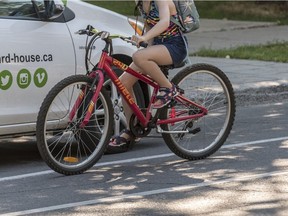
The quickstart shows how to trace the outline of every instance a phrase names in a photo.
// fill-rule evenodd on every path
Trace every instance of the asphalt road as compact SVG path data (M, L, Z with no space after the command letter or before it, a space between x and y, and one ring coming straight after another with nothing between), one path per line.
M24 137L8 141L0 140L0 215L27 215L31 214L42 215L186 215L286 215L288 211L288 135L287 131L288 119L288 100L281 103L247 106L239 106L237 110L235 124L232 132L224 146L212 156L204 160L198 161L186 161L172 154L166 146L160 137L152 137L141 140L132 151L123 154L113 155L105 155L97 165L84 174L80 175L67 177L51 171L42 161L37 151L35 140Z

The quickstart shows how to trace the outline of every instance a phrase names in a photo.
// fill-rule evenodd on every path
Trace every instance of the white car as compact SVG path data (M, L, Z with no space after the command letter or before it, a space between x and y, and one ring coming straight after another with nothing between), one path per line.
M26 135L34 135L37 115L41 104L48 91L60 80L72 74L82 74L86 73L85 64L85 50L86 36L74 34L77 30L85 28L89 24L100 30L105 30L113 33L131 36L135 32L128 23L126 17L116 13L78 0L68 1L54 0L0 0L0 42L1 46L0 51L0 137L12 137ZM122 60L127 64L131 62L131 56L136 48L120 40L115 40L113 55L117 58ZM115 103L115 133L119 131L126 123L121 107L121 101L119 101L117 93L111 87L111 96ZM95 59L98 57L102 47L96 45L95 50ZM136 94L140 103L144 103L143 94ZM146 87L138 84L138 91Z

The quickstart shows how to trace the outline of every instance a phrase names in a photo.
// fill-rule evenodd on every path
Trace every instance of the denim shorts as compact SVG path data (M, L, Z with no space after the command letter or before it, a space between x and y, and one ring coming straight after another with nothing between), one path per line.
M173 66L176 67L181 64L186 57L187 55L187 50L185 44L184 39L185 38L180 35L178 36L174 36L167 38L154 38L154 40L153 44L156 45L164 45L168 50L170 54L173 61Z

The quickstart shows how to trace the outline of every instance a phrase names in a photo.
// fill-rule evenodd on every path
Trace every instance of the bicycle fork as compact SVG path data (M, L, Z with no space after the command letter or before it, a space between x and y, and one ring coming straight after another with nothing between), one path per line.
M89 91L94 92L92 97L87 107L87 110L83 119L83 120L79 126L80 128L84 128L86 126L90 119L94 110L95 105L96 101L99 96L99 94L104 83L104 76L102 72L97 72L96 75L94 74L89 75L89 77L95 78L94 79L88 90L88 86L83 86L75 103L73 107L69 116L70 124L75 116L76 112L83 101L84 97ZM93 90L93 88L95 85L97 89ZM97 82L97 86L96 84Z

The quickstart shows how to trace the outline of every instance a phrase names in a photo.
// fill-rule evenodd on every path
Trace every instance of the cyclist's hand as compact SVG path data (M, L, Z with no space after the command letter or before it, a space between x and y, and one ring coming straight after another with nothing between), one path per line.
M146 42L144 37L142 36L137 35L133 35L131 39L131 40L135 42L135 45L139 48L142 41L142 45L144 41L144 44L148 43Z

